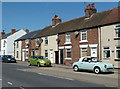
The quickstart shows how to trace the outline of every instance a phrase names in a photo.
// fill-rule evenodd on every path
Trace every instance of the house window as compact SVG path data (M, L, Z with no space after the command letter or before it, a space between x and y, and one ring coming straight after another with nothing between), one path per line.
M87 40L87 31L82 31L81 34L81 42L83 40Z
M35 45L38 46L39 46L39 39L36 39L35 41Z
M45 37L45 45L49 44L48 43L48 37Z
M45 57L48 58L48 50L45 50Z
M26 47L29 47L29 40L26 40L25 43L26 43Z
M104 50L103 54L104 52L104 58L110 58L110 48L108 47L104 47L103 51Z
M5 47L6 43L6 41L4 39L3 47Z
M37 48L36 53L36 55L39 55L39 50Z
M71 42L70 33L66 33L66 43L70 43Z
M18 50L17 52L16 55L17 53L16 58L18 58L19 52L18 54Z
M116 47L116 58L120 59L120 47Z
M17 45L16 45L18 49L18 44L19 44L17 40Z
M115 31L116 33L116 37L119 38L120 38L120 25L116 25Z
M71 49L66 49L66 56L67 58L71 58Z
M28 57L28 51L26 51L26 57Z
M81 48L81 57L87 56L87 48Z

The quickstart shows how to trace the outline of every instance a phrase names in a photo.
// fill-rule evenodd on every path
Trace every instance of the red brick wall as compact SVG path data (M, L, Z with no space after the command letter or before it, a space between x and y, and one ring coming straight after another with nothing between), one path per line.
M68 44L72 46L71 50L71 54L72 60L71 61L69 60L64 60L64 64L70 65L71 64L76 61L78 61L81 56L80 48L79 45L85 45L94 44L98 44L98 30L96 27L95 29L91 29L87 30L87 38L88 42L86 43L81 43L79 42L81 38L79 37L81 37L81 33L80 32L78 36L77 36L73 33L75 32L71 32L71 40L72 44ZM60 40L60 42L58 46L67 46L65 43L64 45L65 41L65 33L61 34L59 34L58 37ZM88 49L87 55L90 56L91 55L90 51L90 47L88 47L87 51ZM66 57L66 53L64 48L64 57ZM99 54L98 51L99 53L99 48L98 46L98 50L97 54L98 52L98 56L99 58Z

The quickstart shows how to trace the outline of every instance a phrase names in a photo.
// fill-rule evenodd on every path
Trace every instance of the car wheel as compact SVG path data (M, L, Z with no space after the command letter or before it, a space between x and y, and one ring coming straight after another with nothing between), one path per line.
M94 69L94 73L99 74L100 72L100 68L99 67L95 67Z
M77 72L79 69L77 65L76 64L73 68L73 70Z
M40 63L38 61L37 66L40 67Z
M28 62L28 66L31 66L31 64L32 63Z

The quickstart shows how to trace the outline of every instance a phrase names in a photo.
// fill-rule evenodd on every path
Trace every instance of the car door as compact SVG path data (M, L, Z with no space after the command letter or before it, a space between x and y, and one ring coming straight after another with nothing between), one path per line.
M88 58L84 58L81 63L81 69L87 70L91 70L93 65L93 63L88 61L92 59Z

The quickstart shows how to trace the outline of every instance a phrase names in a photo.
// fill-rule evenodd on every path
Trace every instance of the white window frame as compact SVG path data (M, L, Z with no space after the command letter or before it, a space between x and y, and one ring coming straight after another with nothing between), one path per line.
M45 45L48 45L48 37L45 37ZM46 42L47 40L47 44Z
M116 37L114 38L120 38L120 36L119 37L118 32L120 34L120 24L117 24L115 27L115 35Z
M40 39L35 39L35 45L38 46L40 45L39 40Z
M104 51L110 51L110 48L109 46L104 46L103 49L103 58L106 59L110 59L111 55L111 51L110 53L110 57L105 57ZM108 47L109 49L104 49Z
M46 59L47 58L48 58L48 50L46 50L44 51L45 55L44 53ZM45 54L47 53L47 57L46 56ZM47 52L46 53L46 51L47 51Z
M69 60L73 59L71 57L67 57L67 51L69 48L71 53L71 47L67 47L66 50L66 58L64 59Z
M79 49L81 49L81 57L83 57L82 54L82 49L85 48L86 48L87 51L87 47L83 47ZM86 54L86 56L87 56L87 55Z
M80 31L81 35L80 37L81 37L80 43L83 43L88 42L87 39L87 30L82 30L84 31ZM86 39L83 40L83 34L86 34Z
M69 32L65 34L65 44L71 44L71 36L70 32ZM69 39L66 38L70 37L69 38Z
M35 55L39 55L39 50L37 48L35 51Z
M17 40L16 44L16 48L20 47L19 46L19 42Z
M29 40L27 39L26 38L25 43L26 47L29 47Z
M26 49L26 59L28 59L29 55L29 53Z
M117 49L117 47L120 47L120 46L116 46L115 49L115 56L116 58L114 59L120 59L120 58L117 58L117 51L120 50L120 49Z

